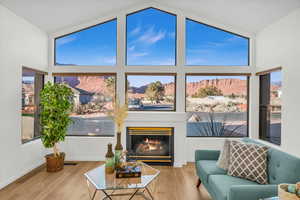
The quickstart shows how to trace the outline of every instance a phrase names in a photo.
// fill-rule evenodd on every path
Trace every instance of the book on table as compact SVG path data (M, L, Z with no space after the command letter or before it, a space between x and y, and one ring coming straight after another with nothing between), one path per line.
M125 168L121 168L116 170L116 177L119 178L136 178L141 177L141 166L126 166Z

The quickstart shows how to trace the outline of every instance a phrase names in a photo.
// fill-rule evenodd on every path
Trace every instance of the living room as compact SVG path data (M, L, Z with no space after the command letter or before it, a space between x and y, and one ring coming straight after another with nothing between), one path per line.
M300 4L299 0L247 1L227 1L189 0L185 1L155 0L72 1L0 0L0 55L2 95L1 102L1 122L2 127L0 151L2 158L0 169L0 199L36 199L40 200L57 199L204 199L250 200L259 199L300 199L300 159L298 125L298 93L294 90L298 82L298 62L300 39ZM122 168L142 169L136 175L140 178L115 178ZM250 170L242 173L234 169L234 163L245 169L254 164Z

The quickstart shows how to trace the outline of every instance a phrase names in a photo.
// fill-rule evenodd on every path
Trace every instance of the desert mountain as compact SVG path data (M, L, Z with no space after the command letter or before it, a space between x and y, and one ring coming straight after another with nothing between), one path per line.
M101 76L79 76L77 77L63 77L63 81L68 83L71 87L75 88L91 93L99 93L108 94L110 93L107 88L106 85L105 81L105 77Z
M186 87L188 97L189 96L191 96L198 92L200 88L203 88L211 86L215 87L222 91L223 95L230 95L233 93L237 95L246 95L247 93L247 89L246 91L247 85L247 80L236 79L232 78L224 78L226 79L221 79L203 80L198 82L194 82L188 83Z
M197 93L200 88L204 88L209 86L213 86L218 88L225 95L230 95L233 93L237 95L246 95L247 93L246 86L247 88L247 80L244 80L232 78L226 78L222 79L204 80L198 82L194 82L188 83L186 87L187 96L191 96L196 93ZM64 81L66 81L70 86L92 93L103 93L108 94L109 92L106 87L105 78L102 76L82 76L78 77L64 77ZM140 87L130 87L131 93L136 94L144 94L146 90L148 85L145 85ZM175 85L174 83L168 83L164 84L165 90L166 95L170 95L173 94ZM277 90L281 87L278 85L272 85L272 90Z

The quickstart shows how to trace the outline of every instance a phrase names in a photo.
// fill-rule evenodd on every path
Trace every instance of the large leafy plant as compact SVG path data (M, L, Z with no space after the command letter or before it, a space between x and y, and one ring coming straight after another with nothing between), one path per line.
M46 148L53 148L54 156L58 157L60 154L56 144L63 140L64 142L68 126L72 121L69 116L69 115L73 108L74 103L73 102L73 91L68 86L64 84L59 84L47 82L41 92L40 97L41 111L40 118L41 116L42 134L41 138L43 143Z

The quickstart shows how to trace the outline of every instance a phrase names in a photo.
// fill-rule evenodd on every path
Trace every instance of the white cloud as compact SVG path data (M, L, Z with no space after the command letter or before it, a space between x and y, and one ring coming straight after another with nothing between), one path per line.
M205 43L205 44L202 45L202 47L207 48L214 48L225 47L231 45L242 44L246 44L243 42L245 42L243 38L241 37L236 36L232 36L232 37L225 39L221 40L223 41L214 42L210 42L210 41Z
M134 58L141 57L148 55L150 53L144 52L140 52L142 53L132 53L130 56Z
M62 38L57 39L56 45L59 46L69 43L76 40L78 38L74 35L69 35L71 36L67 36Z
M159 41L165 38L166 34L166 31L164 30L155 31L154 28L155 27L152 27L150 28L136 40L139 42L142 42L148 44L154 44Z
M141 26L139 25L137 26L129 33L131 37L132 36L139 34L141 31Z
M130 51L134 51L135 49L135 45L133 45L129 47L128 50Z

